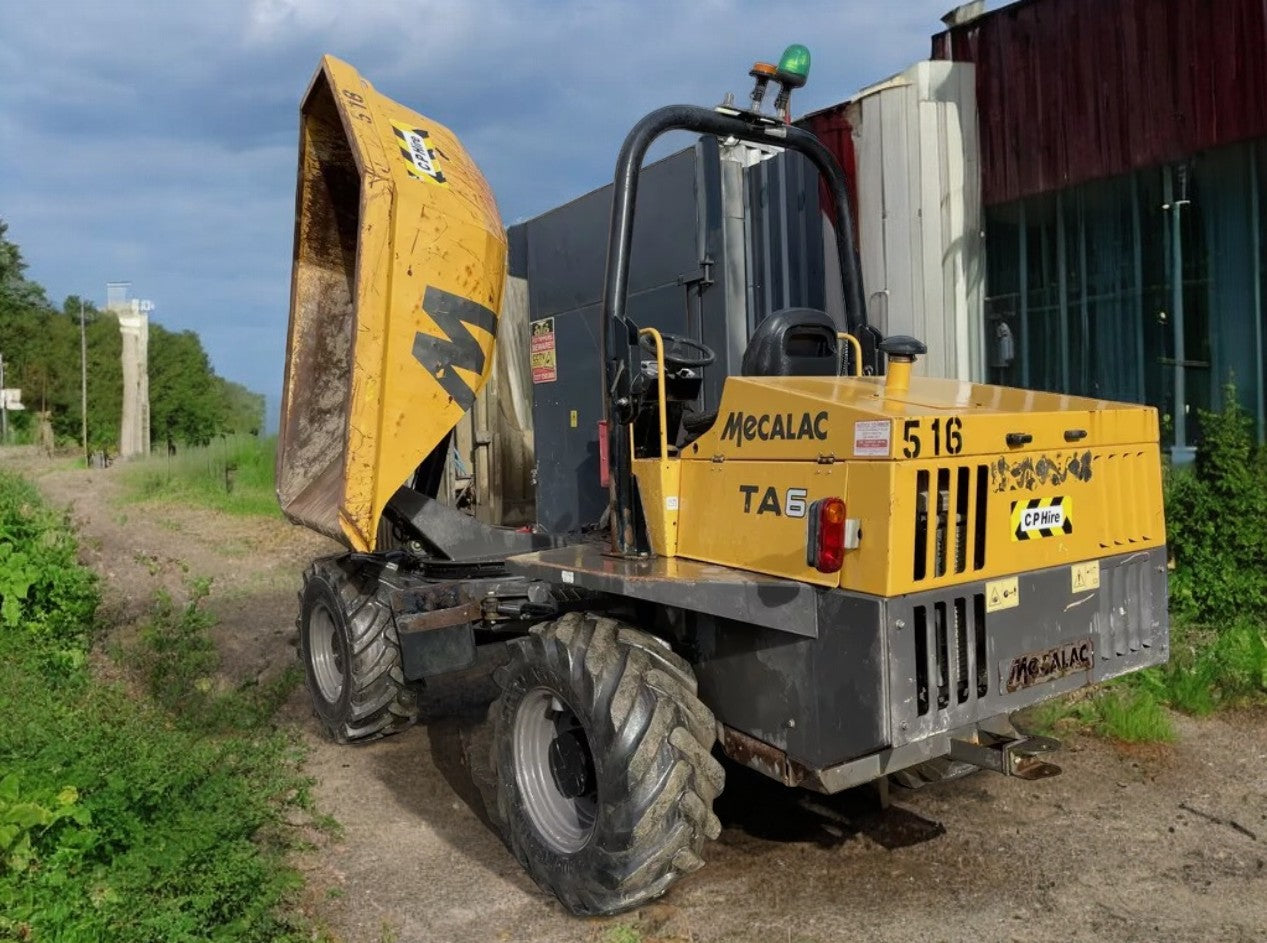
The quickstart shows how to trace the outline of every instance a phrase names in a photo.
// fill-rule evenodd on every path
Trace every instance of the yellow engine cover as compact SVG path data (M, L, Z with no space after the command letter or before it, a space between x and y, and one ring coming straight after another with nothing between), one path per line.
M1161 546L1165 541L1157 415L1149 407L945 380L912 377L907 391L888 391L883 378L728 378L716 424L680 455L680 493L667 496L676 516L676 555L819 584L889 596ZM839 573L821 574L807 562L809 504L829 496L843 497L858 538ZM666 499L658 493L644 503L650 517ZM652 465L638 462L640 488Z
M361 551L373 549L380 515L389 498L469 409L490 371L506 268L506 239L488 183L455 136L445 127L381 95L349 65L327 55L313 80L302 105L291 307L277 468L278 498L287 516Z

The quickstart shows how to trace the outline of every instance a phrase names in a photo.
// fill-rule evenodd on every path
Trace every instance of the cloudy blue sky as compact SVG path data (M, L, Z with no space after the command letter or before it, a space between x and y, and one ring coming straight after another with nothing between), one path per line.
M608 181L622 134L646 111L672 101L714 104L728 89L744 95L752 60L775 57L789 41L805 42L814 53L811 82L793 101L798 114L835 102L927 55L930 37L953 0L815 0L753 3L734 0L579 2L573 0L222 0L185 3L174 0L3 0L0 4L0 212L38 279L56 301L73 292L103 302L107 280L131 280L134 295L154 301L154 318L169 328L199 331L219 373L268 395L272 417L280 391L288 300L298 103L322 52L351 61L378 89L454 129L490 179L506 223L528 218Z

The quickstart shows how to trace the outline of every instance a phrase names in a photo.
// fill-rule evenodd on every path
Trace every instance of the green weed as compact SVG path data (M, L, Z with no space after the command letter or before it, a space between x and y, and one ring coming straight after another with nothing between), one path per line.
M1043 703L1029 710L1018 723L1024 728L1036 733L1061 734L1072 728L1081 728L1110 739L1130 743L1153 742L1172 742L1176 736L1171 718L1158 698L1148 690L1120 681L1081 694Z
M1148 691L1126 686L1108 688L1084 703L1088 709L1088 716L1084 719L1102 736L1125 742L1169 742L1175 739L1173 724L1159 701Z
M301 839L294 823L310 819L309 781L301 775L298 744L266 723L279 690L206 692L207 700L185 701L178 688L191 679L196 691L216 666L206 635L209 621L200 608L207 586L194 586L192 603L158 605L136 654L155 697L140 697L122 685L94 682L86 660L96 602L94 580L74 562L75 547L64 517L47 510L27 483L0 473L0 544L39 562L33 580L6 577L6 597L19 600L19 625L0 624L0 824L0 941L84 941L288 943L314 939L313 929L296 915L293 900L301 879L285 860ZM211 719L193 724L190 716L204 709ZM234 719L232 724L215 721L217 710Z
M1218 629L1181 623L1175 626L1172 633L1171 659L1168 664L1142 673L1133 683L1174 708L1201 717L1223 707L1232 707L1267 701L1267 625L1249 616L1243 616Z
M637 928L628 924L621 923L605 928L598 938L598 943L643 943L643 935Z
M272 516L280 515L276 499L274 467L276 452L276 438L261 439L247 434L217 438L208 446L182 448L174 455L155 454L128 463L123 476L128 489L128 499L136 502L155 500L184 502L234 514Z
M1166 509L1168 540L1174 564L1170 582L1172 612L1186 621L1218 625L1232 622L1246 615L1267 616L1267 507L1267 450L1255 443L1252 418L1240 407L1233 384L1224 388L1224 408L1218 412L1200 412L1202 436L1193 468L1170 470L1166 483Z
M1267 703L1267 626L1250 617L1243 617L1218 630L1178 622L1173 629L1170 662L1110 682L1088 696L1080 695L1039 705L1029 713L1029 726L1050 731L1071 723L1086 727L1106 737L1129 742L1166 742L1174 739L1173 725L1164 708L1202 717L1220 709Z
M1239 405L1233 385L1224 389L1224 408L1217 413L1201 412L1202 439L1193 469L1169 469L1165 482L1167 536L1173 567L1169 580L1172 618L1170 662L1111 682L1089 697L1075 697L1043 706L1031 712L1030 722L1048 728L1073 721L1113 738L1128 741L1174 739L1173 727L1163 707L1202 717L1222 708L1267 702L1267 567L1261 562L1267 559L1267 450L1255 444L1251 419Z
M18 632L40 646L49 660L75 662L74 653L82 651L92 633L93 621L99 600L95 575L77 565L77 547L68 517L47 507L32 484L11 473L0 472L0 632Z
M300 681L300 671L292 666L279 676L263 683L254 680L224 691L216 678L220 663L220 655L208 631L215 621L205 608L212 581L198 578L189 582L188 599L178 606L167 591L157 590L149 618L141 630L137 646L119 653L121 659L131 663L140 671L150 696L184 726L212 732L252 729L268 721Z

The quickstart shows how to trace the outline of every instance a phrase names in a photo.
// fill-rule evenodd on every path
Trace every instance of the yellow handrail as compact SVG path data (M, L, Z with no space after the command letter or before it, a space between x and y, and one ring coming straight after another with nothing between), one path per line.
M659 330L648 327L639 330L639 336L650 335L655 342L657 369L657 393L658 397L660 458L668 459L667 430L667 404L664 351L663 340Z
M855 365L854 376L858 377L862 376L862 349L859 340L851 334L842 332L838 333L838 340L846 341L851 344L855 355Z

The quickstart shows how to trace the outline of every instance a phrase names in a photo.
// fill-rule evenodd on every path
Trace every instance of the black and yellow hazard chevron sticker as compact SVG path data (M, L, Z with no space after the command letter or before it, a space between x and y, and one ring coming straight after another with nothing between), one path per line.
M443 186L447 182L441 169L436 149L432 145L428 132L424 129L412 128L393 120L391 124L399 146L401 154L405 161L407 173L416 179L424 179Z
M1072 508L1072 501L1069 497L1057 497L1035 498L1012 503L1011 518L1012 540L1021 541L1073 533Z

